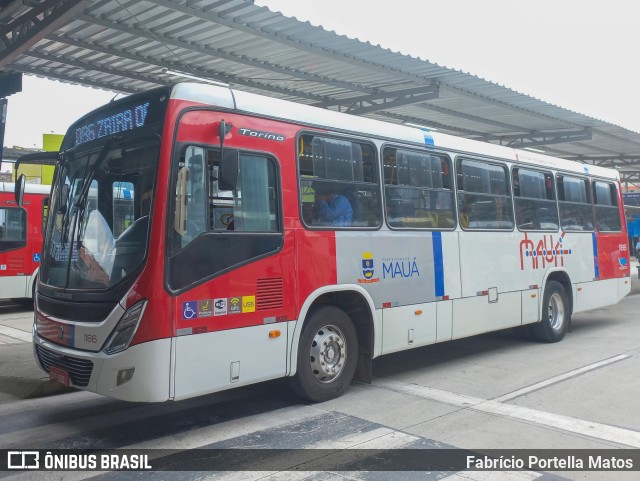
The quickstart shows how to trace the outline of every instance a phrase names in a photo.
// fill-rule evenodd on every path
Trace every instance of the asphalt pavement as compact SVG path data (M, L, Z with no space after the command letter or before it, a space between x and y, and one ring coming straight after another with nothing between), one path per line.
M31 341L33 322L33 307L26 304L17 303L3 299L0 303L0 403L4 403L68 392L73 389L65 388L62 384L49 380L48 374L40 369L33 355L33 349ZM632 260L631 265L631 280L632 284L631 295L640 294L640 283L638 265L638 261ZM607 308L615 317L616 305Z

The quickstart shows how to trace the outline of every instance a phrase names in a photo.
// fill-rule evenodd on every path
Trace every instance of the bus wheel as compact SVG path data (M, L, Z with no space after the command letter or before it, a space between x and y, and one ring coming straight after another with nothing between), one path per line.
M557 342L563 339L568 328L570 320L569 305L566 291L562 284L556 281L550 281L546 287L543 299L542 312L542 318L539 322L530 326L532 335L537 340L545 342Z
M313 311L309 319L305 324L302 331L299 344L297 362L297 372L291 381L293 390L301 397L313 402L321 402L336 398L344 392L352 381L356 367L358 351L357 337L355 329L348 315L340 309L333 306L323 306Z

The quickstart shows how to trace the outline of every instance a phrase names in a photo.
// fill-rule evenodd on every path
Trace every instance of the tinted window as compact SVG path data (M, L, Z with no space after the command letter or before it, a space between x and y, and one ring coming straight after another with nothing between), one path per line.
M595 211L596 228L600 231L621 231L621 222L618 204L618 195L616 185L612 183L598 181L594 181L593 184Z
M592 231L594 227L593 218L593 211L591 203L591 198L588 180L571 176L559 175L557 179L558 200L561 226L562 230L571 231Z
M26 210L19 208L0 208L0 252L18 248L26 245Z
M376 227L381 224L381 214L375 150L370 144L306 134L300 136L298 156L300 179L300 199L303 222L308 226L322 228L366 228Z
M512 173L516 226L522 230L557 230L559 226L558 212L555 197L555 188L552 174L527 169L515 168Z
M385 201L385 210L389 226L400 228L427 228L442 229L453 228L455 224L455 210L454 194L452 189L451 166L448 158L423 152L418 152L393 148L386 148L383 155L384 169Z
M118 181L112 184L113 220L113 231L115 238L120 235L135 221L134 204L134 183Z
M508 180L508 172L506 166L465 159L458 159L457 166L458 204L460 224L464 229L474 229L485 230L489 229L508 230L513 229L513 211Z
M170 260L170 285L172 289L179 290L238 266L278 251L282 246L282 240L277 165L272 158L262 155L240 152L237 184L233 190L224 190L219 187L218 178L220 163L220 152L196 146L187 146L179 160L176 183L175 214L173 225L173 254Z

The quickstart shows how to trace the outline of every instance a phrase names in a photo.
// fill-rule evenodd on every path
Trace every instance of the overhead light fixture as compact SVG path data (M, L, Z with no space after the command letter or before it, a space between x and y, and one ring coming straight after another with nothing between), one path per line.
M543 150L538 149L530 147L524 147L524 150L527 150L539 153L545 153L545 151Z
M424 130L434 131L438 131L438 128L424 125L414 123L410 122L404 122L404 125L417 128Z
M208 78L200 77L190 74L178 71L167 69L163 69L162 73L169 75L181 77L205 83L226 87L230 87L229 84L222 82L214 80Z

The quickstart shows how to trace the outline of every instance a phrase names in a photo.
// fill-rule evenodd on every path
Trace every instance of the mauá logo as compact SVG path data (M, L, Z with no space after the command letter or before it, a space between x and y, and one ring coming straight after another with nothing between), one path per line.
M380 278L374 278L375 272L374 260L372 252L365 252L362 254L361 265L362 279L358 279L358 283L365 284L379 282Z

